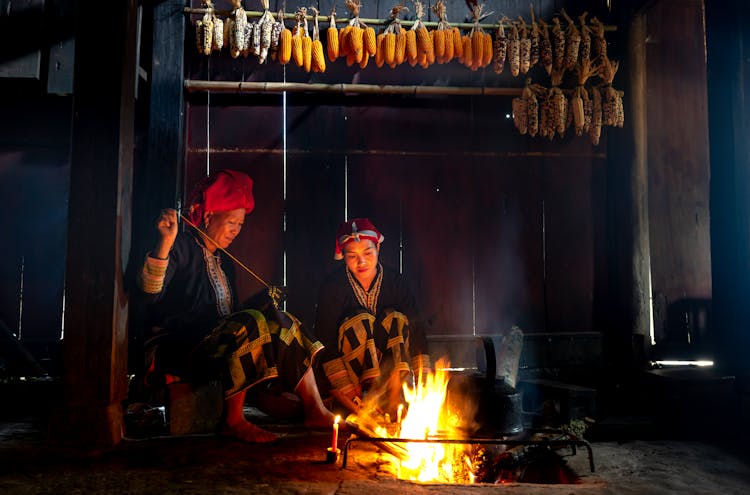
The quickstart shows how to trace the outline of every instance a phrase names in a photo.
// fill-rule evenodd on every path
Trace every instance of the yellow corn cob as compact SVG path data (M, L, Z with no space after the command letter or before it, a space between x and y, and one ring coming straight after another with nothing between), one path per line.
M445 42L445 50L443 58L445 63L449 62L453 59L454 55L454 50L453 33L452 29L444 30Z
M291 58L292 50L292 34L290 30L286 28L282 29L280 36L278 60L280 64L284 65L288 63Z
M346 58L346 63L347 67L350 67L357 63L356 57L354 53L350 51L347 55Z
M306 72L310 72L312 64L312 39L308 36L304 36L302 39L303 63L304 69Z
M483 36L484 40L483 53L483 58L482 67L486 67L492 62L493 56L493 41L492 37L490 33L485 32Z
M363 38L363 42L365 50L367 51L369 55L376 55L376 34L374 28L368 26L364 31Z
M334 23L332 22L327 30L327 52L329 60L333 62L338 58L339 54L339 36L338 31Z
M411 29L406 32L406 56L409 61L417 60L418 51L417 50L416 31Z
M432 46L432 42L428 30L424 27L419 27L416 31L417 52L423 52L427 53Z
M351 46L350 44L349 37L352 27L351 25L347 25L339 31L339 56L347 56L351 50Z
M472 41L470 37L465 35L466 36L462 36L464 66L471 67L473 63Z
M363 52L362 59L359 63L360 68L363 69L367 66L370 58L370 56L369 52L365 49Z
M418 61L419 65L423 68L427 68L430 65L428 61L428 55L426 52L422 52L418 57Z
M302 67L304 63L304 57L302 35L295 35L292 39L292 55L295 62L299 67Z
M436 58L443 59L445 55L446 43L446 30L435 30L434 33L434 50Z
M399 34L396 35L395 60L396 65L399 65L403 63L405 59L406 45L406 41L407 39L405 30L401 30Z
M384 61L385 48L384 43L386 34L382 32L377 35L376 40L377 49L376 52L376 66L379 68L383 66L385 59Z
M477 29L473 33L471 37L472 53L472 65L478 65L482 63L484 59L484 37L482 32Z
M349 36L350 43L351 49L355 55L355 59L358 63L361 59L363 51L363 39L364 31L361 27L354 25L351 29Z
M391 32L390 32L385 35L384 49L385 47L384 57L385 63L391 66L394 64L395 60L396 34Z
M461 34L458 28L454 27L453 29L454 52L454 56L459 58L463 57L463 42Z
M318 72L324 72L326 68L326 64L325 57L321 40L317 39L312 41L311 47L312 61L312 67L313 71Z

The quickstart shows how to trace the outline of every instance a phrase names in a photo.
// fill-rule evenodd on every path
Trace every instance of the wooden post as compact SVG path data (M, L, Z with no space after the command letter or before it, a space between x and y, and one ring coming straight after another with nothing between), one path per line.
M63 352L64 406L54 416L50 429L54 439L97 449L116 444L121 440L122 404L126 392L127 330L127 300L123 286L122 267L129 250L131 208L130 204L134 135L133 105L136 43L135 26L136 1L118 2L76 2L74 103L72 128L71 165Z
M747 116L750 111L747 54L747 40L750 35L750 10L746 2L738 0L723 1L709 0L705 4L706 19L708 82L708 103L711 180L711 240L713 296L713 327L716 340L717 365L728 372L736 375L741 386L747 391L750 377L750 362L747 358L747 352L750 347L750 306L747 299L750 292L750 161L750 145L746 137L750 131Z

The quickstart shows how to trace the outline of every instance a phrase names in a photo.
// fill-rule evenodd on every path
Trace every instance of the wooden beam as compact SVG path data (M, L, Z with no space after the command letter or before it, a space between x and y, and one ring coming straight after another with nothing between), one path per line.
M81 0L76 3L76 42L67 261L66 266L66 299L63 354L64 406L53 416L52 433L59 441L97 448L118 444L121 439L122 416L121 403L126 394L127 330L127 299L123 288L122 266L128 252L134 120L133 115L135 55L135 25L136 1L96 3ZM103 57L101 49L102 40L106 40L107 50Z

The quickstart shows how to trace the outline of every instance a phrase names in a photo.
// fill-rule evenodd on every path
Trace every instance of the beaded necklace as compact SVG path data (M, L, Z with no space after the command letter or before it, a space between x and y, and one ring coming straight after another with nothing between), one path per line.
M383 274L382 266L378 263L378 273L372 283L369 291L365 291L358 281L353 276L348 268L345 271L350 285L360 305L368 310L374 315L376 314L378 300L381 289Z

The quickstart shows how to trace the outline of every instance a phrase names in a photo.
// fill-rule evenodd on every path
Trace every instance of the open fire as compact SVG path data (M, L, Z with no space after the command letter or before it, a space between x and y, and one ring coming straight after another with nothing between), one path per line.
M546 470L554 470L557 474L546 480L534 480L543 483L575 483L579 479L555 451L563 447L584 446L589 449L589 460L593 472L593 459L590 446L574 432L560 430L533 436L531 440L468 438L477 428L473 414L475 405L463 403L457 408L448 400L450 375L448 359L441 358L436 364L434 373L418 378L413 386L402 385L406 405L399 407L394 421L376 405L376 400L366 401L361 413L347 417L347 423L353 426L363 435L399 460L397 475L399 479L421 482L454 483L472 483L479 482L500 483L521 480L522 473L532 464L543 465Z

